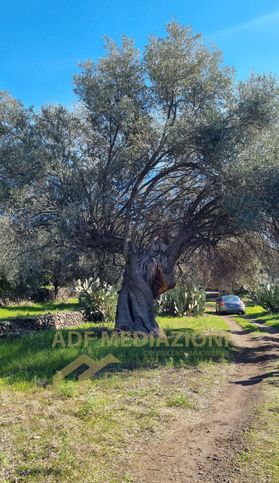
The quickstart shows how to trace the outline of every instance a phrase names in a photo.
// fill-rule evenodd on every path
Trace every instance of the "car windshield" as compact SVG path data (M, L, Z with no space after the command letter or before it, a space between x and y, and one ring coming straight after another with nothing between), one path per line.
M223 296L222 299L223 301L228 302L240 302L240 300L238 296L228 295L230 296Z

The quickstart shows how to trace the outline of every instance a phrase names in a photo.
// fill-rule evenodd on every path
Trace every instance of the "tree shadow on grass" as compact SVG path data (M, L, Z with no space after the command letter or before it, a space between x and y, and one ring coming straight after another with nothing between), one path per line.
M77 328L60 331L64 339L57 339L55 348L53 346L56 330L50 330L44 331L37 334L16 338L5 339L0 342L0 355L1 361L0 378L6 378L10 383L40 381L50 383L55 373L84 353L94 360L99 360L109 354L115 356L121 363L117 365L117 370L134 370L152 368L163 366L174 367L186 367L190 365L197 365L201 362L231 360L233 349L223 336L210 336L198 333L191 329L166 329L166 338L162 339L153 338L147 339L129 337L124 335L119 337L110 328L90 327L90 335L85 346L84 334L89 331ZM68 337L72 331L81 333L81 341L73 338L73 344L69 348Z
M254 320L261 319L264 321L269 320L273 320L273 317L277 315L279 318L279 314L271 314L271 313L264 310L263 311L256 314L245 314L244 318L250 320ZM264 319L262 318L265 317Z
M247 323L242 331L231 330L230 332L233 334L242 335L244 335L255 332L266 333L275 333L277 332L275 328L271 326L263 326L263 327Z
M269 327L277 330L278 332L279 328L279 315L277 319L277 316L276 319L272 317L270 317L263 319L257 320L257 323L265 325L265 327Z
M266 333L267 331L265 327L259 327L250 323L246 323L248 324L245 324L245 328L242 330L236 331L238 330L232 331L231 332L231 333L239 335L243 335L248 334L254 332L264 332Z

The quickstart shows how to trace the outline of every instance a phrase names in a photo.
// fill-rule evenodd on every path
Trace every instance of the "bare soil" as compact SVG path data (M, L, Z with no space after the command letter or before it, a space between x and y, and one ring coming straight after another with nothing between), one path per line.
M198 411L194 420L182 420L175 426L159 441L150 441L137 456L132 469L134 481L138 483L197 482L244 482L254 481L253 477L242 476L237 456L240 452L245 451L245 432L249 430L257 408L261 404L263 397L263 383L267 378L276 376L275 362L278 357L279 335L277 331L272 328L266 327L266 332L254 335L244 330L230 317L226 317L230 330L233 343L237 348L232 370L228 371L228 376L222 385L217 397L209 402L208 406Z

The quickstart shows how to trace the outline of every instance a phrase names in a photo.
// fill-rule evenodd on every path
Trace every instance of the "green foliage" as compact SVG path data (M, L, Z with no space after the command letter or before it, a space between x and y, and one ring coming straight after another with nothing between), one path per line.
M187 286L189 287L180 287L170 290L161 296L157 304L157 309L158 313L171 316L196 315L203 314L205 307L205 303L206 297L204 289L199 289L192 285Z
M76 289L79 294L79 301L80 307L84 313L86 319L92 321L113 321L114 319L116 308L116 292L113 288L105 282L101 282L99 278L96 279L90 278L82 282L78 279Z
M256 293L256 296L257 302L267 310L272 313L279 313L279 283L275 283L273 284L269 284L260 286Z

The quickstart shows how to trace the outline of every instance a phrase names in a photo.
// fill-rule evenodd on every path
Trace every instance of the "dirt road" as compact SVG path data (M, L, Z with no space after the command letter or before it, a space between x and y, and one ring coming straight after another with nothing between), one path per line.
M262 400L262 381L271 376L275 376L274 361L278 358L279 340L279 334L274 329L266 327L263 332L256 336L248 333L233 321L231 317L226 317L234 344L238 349L236 355L233 369L224 383L218 397L210 403L208 407L199 411L197 418L194 422L183 421L168 434L163 441L149 444L138 457L134 465L134 471L137 483L198 482L237 482L242 480L235 459L236 454L243 449L245 431L249 428L255 414L255 410Z

